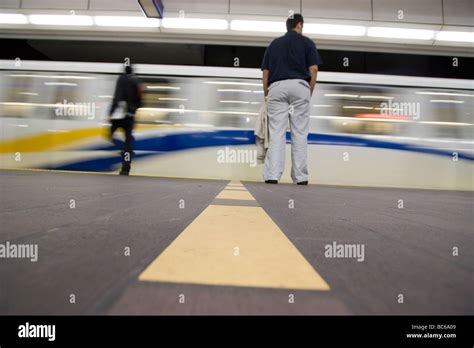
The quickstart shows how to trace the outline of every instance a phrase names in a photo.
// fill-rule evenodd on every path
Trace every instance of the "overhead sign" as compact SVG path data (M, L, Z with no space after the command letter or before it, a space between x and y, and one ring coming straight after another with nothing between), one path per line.
M163 1L161 0L138 0L138 2L144 14L149 18L163 18L164 8Z

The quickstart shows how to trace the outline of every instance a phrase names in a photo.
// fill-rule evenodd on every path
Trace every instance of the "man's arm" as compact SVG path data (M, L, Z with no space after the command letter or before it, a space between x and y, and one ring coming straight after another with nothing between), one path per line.
M120 96L119 97L120 87L120 82L121 78L120 76L116 83L114 94L114 97L111 105L109 111L108 115L109 119L110 119L116 108L117 108Z
M314 90L317 78L318 69L318 65L311 65L308 69L309 73L311 77L310 84L311 95L312 95Z
M138 108L142 107L143 103L144 86L143 85L140 80L137 79L136 85L137 103L137 108Z
M268 87L269 75L269 71L268 69L264 69L263 71L262 80L263 84L264 96L267 97L268 93Z

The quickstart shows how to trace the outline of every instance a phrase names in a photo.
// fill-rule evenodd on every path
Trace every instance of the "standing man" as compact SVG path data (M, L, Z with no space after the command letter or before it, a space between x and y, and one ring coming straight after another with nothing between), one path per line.
M134 117L137 109L141 106L142 94L142 89L140 85L138 77L134 74L131 66L125 66L125 74L122 74L117 81L112 105L109 112L111 124L111 131L110 136L113 137L114 132L121 127L124 131L125 135L125 140L124 147L121 153L122 159L122 167L119 175L129 175L131 164L133 148L133 138L132 133L134 125Z
M277 184L283 174L285 163L286 133L289 119L290 123L292 146L291 145L292 163L291 177L294 183L301 185L308 185L307 154L307 139L309 131L310 107L310 100L315 87L318 69L322 62L314 42L310 39L302 35L304 21L302 15L295 14L286 20L287 33L283 36L274 40L266 50L262 64L264 93L268 102L269 146L265 159L263 176L266 183Z

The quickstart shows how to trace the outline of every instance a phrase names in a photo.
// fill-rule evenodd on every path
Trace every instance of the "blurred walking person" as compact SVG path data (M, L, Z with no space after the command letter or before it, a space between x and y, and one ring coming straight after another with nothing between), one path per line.
M122 167L119 175L129 175L131 167L133 148L133 137L132 133L134 127L136 110L141 106L142 98L142 89L138 77L134 74L131 66L125 66L125 73L120 76L117 81L113 101L109 113L111 122L110 137L112 138L117 129L122 128L125 134L125 139L124 146L121 152L122 160Z
M268 111L269 139L269 147L265 157L263 176L266 183L277 184L283 173L285 165L286 134L289 118L292 144L291 149L292 164L291 175L293 182L302 185L308 185L307 154L307 139L309 131L310 109L310 100L315 87L318 69L322 62L314 41L302 35L304 20L300 14L295 14L286 20L287 34L272 41L265 53L262 65L264 94L267 99Z

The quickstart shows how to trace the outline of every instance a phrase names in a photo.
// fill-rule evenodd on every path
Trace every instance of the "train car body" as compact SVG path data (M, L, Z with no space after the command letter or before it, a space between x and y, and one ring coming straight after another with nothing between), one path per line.
M395 76L320 72L316 89L312 99L308 167L312 184L469 190L473 189L474 152L473 132L474 86L471 80L436 79ZM135 69L144 85L144 106L137 111L132 174L159 176L262 181L262 163L257 163L254 130L256 117L264 101L259 69L136 65ZM121 159L119 152L123 140L120 134L112 140L109 135L108 112L117 77L124 66L119 64L26 61L16 66L14 61L0 61L0 161L1 168L23 168L118 173ZM291 141L288 133L286 169L282 181L290 183Z

